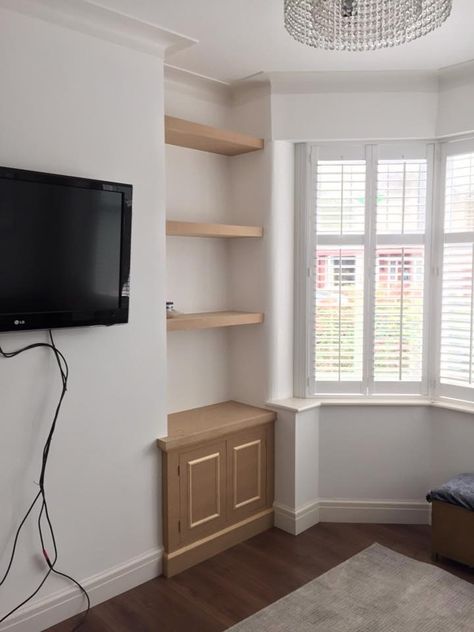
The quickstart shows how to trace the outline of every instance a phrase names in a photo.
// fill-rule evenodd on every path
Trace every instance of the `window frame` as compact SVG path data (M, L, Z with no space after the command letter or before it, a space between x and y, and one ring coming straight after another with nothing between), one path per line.
M428 369L432 347L430 343L433 333L430 317L432 290L431 277L433 254L432 225L433 205L433 176L435 165L435 142L421 141L366 143L347 142L296 143L295 250L295 318L294 393L296 397L339 399L368 398L372 399L392 397L426 399L430 392ZM318 158L322 160L340 159L347 160L366 159L365 233L361 236L329 237L322 242L344 245L363 245L365 286L364 303L363 370L361 382L334 382L318 383L313 379L315 350L314 339L314 273L313 258L318 241L316 233L314 205L314 165ZM376 248L381 245L391 246L420 245L424 247L425 268L424 281L422 378L420 382L375 382L373 368L374 354L375 278ZM377 172L378 160L407 159L427 159L427 186L425 230L418 240L411 235L390 235L376 234L377 191Z

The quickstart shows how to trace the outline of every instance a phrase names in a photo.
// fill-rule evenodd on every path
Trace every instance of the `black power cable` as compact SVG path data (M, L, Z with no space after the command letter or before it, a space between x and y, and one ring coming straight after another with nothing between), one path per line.
M56 346L51 330L49 330L50 343L34 343L12 352L5 352L0 346L0 356L7 358L13 358L27 351L39 348L47 348L53 352L61 375L62 389L49 432L43 449L42 462L39 483L39 490L18 527L16 532L8 565L4 574L0 581L0 587L5 583L11 571L14 561L21 532L24 526L37 503L41 500L41 506L37 522L43 557L48 568L47 572L35 590L19 604L0 618L0 624L35 597L52 573L62 577L75 584L83 594L87 602L87 608L83 619L74 627L73 632L81 627L88 615L91 605L90 598L86 590L77 580L63 572L55 568L58 558L58 550L57 543L49 513L45 487L45 477L50 449L62 404L67 391L69 372L68 364L64 356ZM54 554L51 559L47 551L43 530L44 519L52 542Z

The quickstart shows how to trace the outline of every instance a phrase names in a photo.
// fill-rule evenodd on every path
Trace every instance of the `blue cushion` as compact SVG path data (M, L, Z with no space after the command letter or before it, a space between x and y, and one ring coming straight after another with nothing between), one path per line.
M435 500L460 506L474 512L474 473L466 473L460 474L451 479L446 483L436 489L431 491L426 497L429 502Z

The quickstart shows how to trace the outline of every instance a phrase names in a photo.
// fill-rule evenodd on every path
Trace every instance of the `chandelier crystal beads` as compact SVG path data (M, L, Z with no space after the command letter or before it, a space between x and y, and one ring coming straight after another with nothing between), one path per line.
M425 35L442 25L449 16L452 8L452 0L284 0L284 20L286 29L293 38L302 43L319 48L343 51L367 51L396 46L409 42Z

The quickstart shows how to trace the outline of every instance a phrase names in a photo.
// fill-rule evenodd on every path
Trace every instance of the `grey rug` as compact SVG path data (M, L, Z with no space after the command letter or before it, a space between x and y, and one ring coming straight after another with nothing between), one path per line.
M306 585L231 628L232 632L467 632L474 632L474 586L434 566L416 561L377 544L370 547Z

